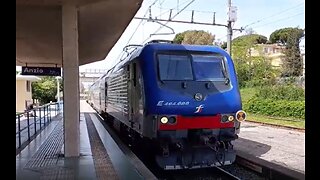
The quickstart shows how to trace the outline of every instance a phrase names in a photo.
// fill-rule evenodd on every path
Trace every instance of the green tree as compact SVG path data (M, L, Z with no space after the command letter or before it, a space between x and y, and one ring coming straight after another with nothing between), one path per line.
M240 36L234 39L233 39L232 43L236 45L242 45L240 46L246 45L263 44L267 43L268 40L267 37L263 36L264 35L254 34L250 34L246 35Z
M199 30L189 30L184 32L176 34L175 38L173 40L174 43L183 44L189 44L206 45L213 45L214 37L211 33L203 31L204 30L197 31Z
M180 33L176 34L175 38L173 40L174 43L178 44L182 44L183 38L184 40L184 36L186 32L187 31Z
M40 81L33 82L32 85L32 98L35 99L39 99L40 103L43 104L48 103L51 101L55 101L55 96L57 92L57 85L55 77L48 76L44 76Z
M279 29L273 32L270 36L269 41L272 43L279 43L283 45L285 45L287 44L290 37L294 37L298 42L303 36L304 38L304 31L303 29L288 27L289 28L285 28Z
M295 28L284 28L275 31L271 34L269 40L273 43L279 43L286 46L286 48L284 52L285 56L283 60L283 66L282 64L283 69L282 76L288 77L293 76L299 76L302 74L303 66L302 58L300 52L299 43L300 45L300 40L304 35L304 31L303 29Z
M247 86L259 86L269 84L273 84L277 75L277 70L273 69L270 60L261 53L262 49L257 44L263 43L267 43L267 38L264 36L256 34L252 34L250 35L246 35L235 38L232 42L233 51L232 49L232 55L237 73L240 87ZM252 53L253 50L258 51L260 55L253 56Z
M60 78L59 81L59 87L60 91L61 91L65 90L62 88L64 87L63 84L63 78Z

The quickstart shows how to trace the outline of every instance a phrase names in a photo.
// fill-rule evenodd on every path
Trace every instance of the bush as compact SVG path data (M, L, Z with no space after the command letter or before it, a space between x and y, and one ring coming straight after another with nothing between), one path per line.
M40 103L41 104L45 104L50 102L51 101L55 101L55 96L57 93L57 85L56 80L54 77L50 76L44 76L46 77L42 77L40 81L33 82L32 85L32 98L34 99L38 99Z
M305 115L305 93L303 88L292 85L282 85L280 86L272 86L266 87L268 86L261 87L257 90L256 94L246 102L243 103L243 108L247 111L253 113L272 116L301 118L304 119Z
M262 78L253 78L252 80L245 82L245 86L244 87L252 88L253 87L259 87L268 86L272 86L276 84L276 82L275 78L269 78L271 79L264 78L260 79Z
M276 77L277 77L279 73L277 69L274 69L267 58L262 56L257 56L259 57L248 57L246 60L234 57L234 62L240 87L253 87L269 85L275 85L276 83Z
M278 78L277 80L277 84L280 85L295 85L299 87L304 88L305 86L305 78L304 76L301 76L297 77L286 77Z
M284 117L291 117L304 119L305 117L305 101L294 101L282 100L262 99L254 97L247 102L245 106L247 111L253 113L266 115Z
M258 92L256 93L255 97L259 99L265 99L280 100L297 101L301 101L305 100L305 93L303 88L292 85L289 85L285 86L275 86L263 87L259 88Z

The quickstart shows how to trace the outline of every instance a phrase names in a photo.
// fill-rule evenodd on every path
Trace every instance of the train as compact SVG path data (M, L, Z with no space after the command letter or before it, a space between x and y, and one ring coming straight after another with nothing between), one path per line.
M105 116L105 120L111 122L117 131L125 131L131 134L147 140L147 146L154 150L154 160L159 167L166 170L202 168L229 165L235 163L236 153L232 144L238 137L241 122L245 121L247 115L243 110L237 77L233 61L229 54L219 47L208 45L196 45L176 44L171 41L159 40L154 40L142 45L128 45L123 49L127 56L123 58L112 68L90 86L87 102L97 111Z

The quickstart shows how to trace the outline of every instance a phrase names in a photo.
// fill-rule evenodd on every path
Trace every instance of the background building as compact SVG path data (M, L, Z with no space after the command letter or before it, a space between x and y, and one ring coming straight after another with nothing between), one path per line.
M281 67L282 63L282 59L283 59L285 55L283 52L285 48L285 46L283 46L276 44L258 44L258 47L256 48L252 48L251 50L251 54L252 56L256 56L263 55L270 59L272 67Z
M16 112L24 112L27 108L29 105L33 103L32 98L32 93L31 82L40 80L41 79L35 76L27 76L19 75L20 74L16 75Z

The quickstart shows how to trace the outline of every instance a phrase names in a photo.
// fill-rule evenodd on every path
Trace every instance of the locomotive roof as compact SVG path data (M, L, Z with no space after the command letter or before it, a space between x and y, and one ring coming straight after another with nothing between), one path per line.
M99 81L105 77L110 73L114 71L116 71L126 63L137 57L141 54L144 49L148 49L148 51L164 50L193 51L205 51L212 52L212 51L223 54L227 54L227 52L219 47L218 46L208 45L197 45L181 44L165 43L151 42L153 43L148 43L143 46L140 46L134 45L134 50L129 53L127 51L128 55L107 72L107 73L98 79L97 81Z
M192 50L197 51L202 50L207 51L224 51L224 50L217 46L209 45L197 45L181 44L163 43L150 43L152 44L147 44L144 48L148 47L148 46L155 50Z

